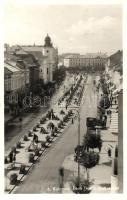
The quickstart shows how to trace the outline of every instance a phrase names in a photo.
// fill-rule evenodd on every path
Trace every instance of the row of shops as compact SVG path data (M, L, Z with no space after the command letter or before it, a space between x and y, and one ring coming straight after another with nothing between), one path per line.
M104 73L101 78L100 80L102 80L102 84L100 81L100 85L102 90L102 97L100 98L106 98L109 100L110 104L110 105L105 108L103 107L105 115L110 119L108 124L107 125L108 132L107 133L108 135L109 133L111 138L116 138L116 140L117 142L112 143L112 145L110 147L112 154L112 166L111 185L111 191L117 193L117 192L123 190L118 186L122 183L119 182L120 176L121 178L121 170L120 166L119 159L121 155L119 153L119 158L117 154L117 156L115 156L115 150L117 147L118 145L118 153L121 152L121 148L123 148L123 147L119 145L119 138L121 138L122 131L121 133L120 128L121 125L123 124L119 125L119 118L122 118L122 112L120 112L122 104L121 103L119 100L121 95L123 95L123 84L122 86L123 79L122 75L119 74L119 77L117 73L117 79L115 82L115 78L110 76L109 75Z

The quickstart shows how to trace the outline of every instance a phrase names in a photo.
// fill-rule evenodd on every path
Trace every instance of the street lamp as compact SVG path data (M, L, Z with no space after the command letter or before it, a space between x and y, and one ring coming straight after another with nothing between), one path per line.
M78 120L78 147L80 147L80 112L75 108L79 108L80 107L76 107L71 109L74 110L77 112ZM78 161L78 185L80 182L80 167L79 158ZM79 157L80 151L78 151L78 159Z

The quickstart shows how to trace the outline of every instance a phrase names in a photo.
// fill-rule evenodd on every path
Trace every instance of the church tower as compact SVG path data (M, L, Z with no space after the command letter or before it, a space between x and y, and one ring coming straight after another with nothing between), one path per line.
M44 72L44 79L45 81L43 82L52 82L53 80L53 75L56 69L57 69L58 61L58 51L55 47L54 49L52 42L51 41L50 35L49 37L48 33L44 40L43 53L43 60L44 66L43 64Z
M51 39L47 33L47 36L45 38L45 42L44 47L52 47Z

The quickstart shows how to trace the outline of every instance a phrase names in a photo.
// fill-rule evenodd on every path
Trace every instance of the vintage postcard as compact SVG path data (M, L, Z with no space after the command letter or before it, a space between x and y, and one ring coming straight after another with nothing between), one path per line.
M123 46L123 3L116 4L108 1L104 4L86 3L79 2L78 4L72 3L45 3L42 1L23 1L7 0L4 5L4 64L4 144L4 194L90 194L123 194L123 82L123 57L124 53Z

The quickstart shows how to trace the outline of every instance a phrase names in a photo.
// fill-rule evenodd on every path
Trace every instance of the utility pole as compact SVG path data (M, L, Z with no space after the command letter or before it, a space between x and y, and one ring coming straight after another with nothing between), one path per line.
M80 148L80 115L78 111L77 110L78 116L78 145ZM80 167L79 158L78 160L78 183L80 187ZM80 151L78 151L78 159L80 155Z
M64 169L65 168L61 167L59 169L59 183L60 193L62 193L62 189L64 186Z

